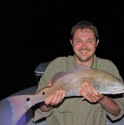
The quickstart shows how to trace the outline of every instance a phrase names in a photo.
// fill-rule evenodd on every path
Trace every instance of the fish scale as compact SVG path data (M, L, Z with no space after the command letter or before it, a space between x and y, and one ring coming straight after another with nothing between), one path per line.
M56 73L53 77L51 81L53 85L50 87L46 87L42 88L37 92L33 95L25 95L11 96L7 98L11 106L12 110L12 124L10 125L16 125L16 124L18 121L23 115L26 112L34 105L40 102L42 102L50 95L54 93L59 90L65 90L66 94L65 97L67 97L80 96L82 95L79 95L79 91L82 87L84 82L85 83L86 82L92 85L96 90L102 94L119 94L124 93L124 84L119 80L110 74L103 71L92 69L88 67L84 66L78 66L80 67L75 67L72 71L68 72L62 72ZM19 114L18 112L19 109Z

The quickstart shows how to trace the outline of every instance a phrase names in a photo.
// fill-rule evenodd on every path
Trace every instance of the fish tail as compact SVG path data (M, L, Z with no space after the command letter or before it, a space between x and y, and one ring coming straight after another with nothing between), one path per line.
M30 104L30 99L31 95L19 95L15 96L11 96L7 98L7 100L9 103L11 108L12 114L12 121L11 119L12 123L10 124L15 125L16 125L16 124L23 115L28 111L31 106L32 108L31 102Z

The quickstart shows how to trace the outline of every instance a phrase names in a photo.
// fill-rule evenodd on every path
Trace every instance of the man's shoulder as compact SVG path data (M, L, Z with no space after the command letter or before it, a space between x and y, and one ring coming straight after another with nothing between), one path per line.
M103 58L97 57L96 56L97 60L97 63L100 63L108 65L113 65L114 64L111 60Z
M65 62L66 62L73 59L73 56L60 56L62 57L58 57L51 61L51 62L55 63L59 62L57 63L62 62L60 63Z
M96 57L96 61L97 59L96 64L96 68L100 70L102 70L111 74L116 77L122 81L123 81L119 73L119 71L117 67L114 63L114 62L108 59L104 59L102 58Z
M68 67L71 67L73 63L73 56L65 56L61 57L58 57L51 61L49 65L48 66L49 71L55 72L62 71L66 71L70 68Z
M99 69L106 70L116 70L117 68L113 61L112 61L108 59L97 57L96 58L96 63L95 61L96 66L95 67Z

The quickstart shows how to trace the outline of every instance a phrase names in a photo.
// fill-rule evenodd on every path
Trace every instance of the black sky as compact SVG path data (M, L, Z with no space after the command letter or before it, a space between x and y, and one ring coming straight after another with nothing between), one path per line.
M0 60L0 91L5 91L5 94L1 93L1 98L8 96L8 95L27 87L34 85L36 85L36 80L34 70L38 64L45 61L49 61L59 56L66 56L72 54L71 46L69 40L70 33L72 26L83 19L89 20L95 25L97 26L99 32L100 44L97 50L96 54L100 57L109 59L113 61L117 66L123 78L124 78L124 63L123 54L124 46L123 48L124 38L124 30L124 10L123 5L121 0L116 2L109 3L106 1L76 1L72 2L66 1L67 2L55 1L51 1L32 2L29 0L13 1L15 0L5 0L0 3Z

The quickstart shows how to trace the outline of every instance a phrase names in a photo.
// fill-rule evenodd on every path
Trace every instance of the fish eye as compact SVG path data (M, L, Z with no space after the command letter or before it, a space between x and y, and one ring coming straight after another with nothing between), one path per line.
M42 92L43 96L45 93L46 92Z
M26 101L29 101L30 99L31 98L27 98Z

